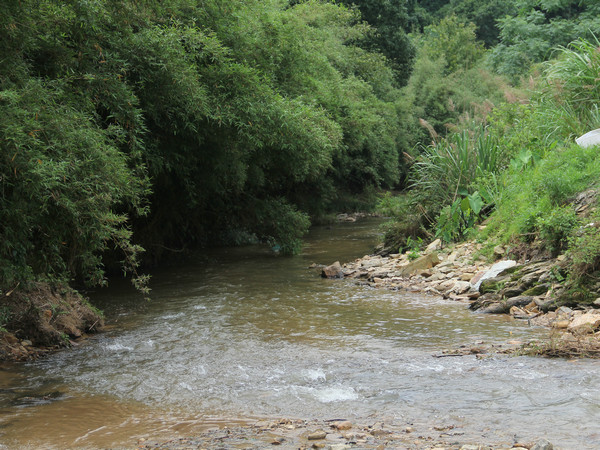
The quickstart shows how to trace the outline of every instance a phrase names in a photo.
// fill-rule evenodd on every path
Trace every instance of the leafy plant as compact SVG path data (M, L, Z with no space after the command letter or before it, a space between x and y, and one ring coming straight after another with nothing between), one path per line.
M423 246L423 239L419 237L414 238L409 236L406 241L406 246L408 257L410 261L414 260L420 257L420 252Z

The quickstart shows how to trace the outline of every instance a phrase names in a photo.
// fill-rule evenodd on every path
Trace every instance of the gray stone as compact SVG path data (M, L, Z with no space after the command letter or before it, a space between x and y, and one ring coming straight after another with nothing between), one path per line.
M496 303L490 305L480 310L480 312L488 314L503 314L508 313L513 306L521 307L527 305L533 301L533 297L527 296L518 296Z
M378 267L384 264L384 260L380 258L375 258L371 259L365 260L361 262L361 266L364 268L369 268Z
M554 450L554 448L553 444L543 438L535 443L533 447L531 447L531 450Z
M460 295L468 291L471 287L471 286L470 282L466 281L457 281L454 285L454 286L451 290L452 292Z
M600 129L597 129L590 131L579 137L575 139L576 142L580 147L585 148L591 147L600 144Z
M349 445L343 444L333 444L328 447L331 450L345 450L351 448Z

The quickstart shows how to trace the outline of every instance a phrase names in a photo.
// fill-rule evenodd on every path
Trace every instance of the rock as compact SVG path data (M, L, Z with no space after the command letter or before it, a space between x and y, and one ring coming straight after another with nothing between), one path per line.
M337 421L339 422L335 422L331 423L331 427L341 431L342 430L348 430L352 428L353 424L349 421Z
M494 255L500 258L504 256L506 252L505 248L499 245L494 248Z
M336 261L336 262L326 267L322 270L322 272L321 276L325 278L342 278L344 277L344 273L339 261Z
M408 276L422 270L430 269L434 267L440 263L437 253L432 253L418 258L400 269L401 276Z
M530 450L554 450L554 446L548 441L544 439L540 439L542 440L537 441Z
M380 429L376 429L371 431L370 430L370 434L375 437L379 437L386 436L391 434L391 431Z
M307 436L308 440L318 440L325 439L328 433L322 430L319 430L311 433Z
M486 307L481 309L480 312L487 314L503 314L508 313L513 306L521 307L525 306L531 302L534 298L527 296L518 296L496 303L494 303Z
M559 320L552 323L552 327L558 329L567 329L570 323L569 320Z
M591 333L597 330L600 326L600 314L586 313L581 315L574 318L567 328L571 333L576 334L586 334Z
M460 279L461 281L465 281L470 282L473 278L474 275L470 273L464 273L460 275Z
M473 284L473 289L478 290L482 281L486 279L493 278L499 275L504 271L508 269L516 266L516 261L510 260L502 261L495 264L482 276Z
M530 288L523 292L523 295L536 296L540 296L544 294L550 289L550 285L545 283Z
M459 295L467 292L471 287L471 286L470 282L466 281L457 281L452 288L451 291Z
M425 252L427 253L431 253L440 250L442 246L441 240L440 239L436 239L427 246Z
M497 277L482 279L478 291L483 294L497 292L503 289L504 285L507 280L507 276L497 276Z
M366 269L376 267L380 267L384 262L384 260L380 257L375 257L361 261L361 266Z
M473 286L475 286L481 279L486 273L488 271L479 271L474 275L470 281Z
M594 306L599 307L600 307L600 298L597 298L593 303Z
M560 306L556 311L557 314L560 315L567 317L570 317L573 313L574 311L570 308L566 306Z
M24 347L28 347L33 345L32 341L28 340L23 340L21 343L22 346Z
M329 449L332 450L345 450L351 448L351 447L345 444L333 444L329 446Z
M477 310L498 302L502 299L498 294L494 293L487 293L482 295L475 301L470 305L469 309L473 310Z

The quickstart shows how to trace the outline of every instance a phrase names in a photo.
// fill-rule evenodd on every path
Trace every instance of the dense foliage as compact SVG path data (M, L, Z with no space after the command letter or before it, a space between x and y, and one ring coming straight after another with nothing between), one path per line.
M105 267L119 262L143 290L147 279L136 274L143 250L147 261L157 260L170 251L217 243L265 242L284 254L296 252L311 219L338 209L356 207L359 198L385 188L411 188L399 201L386 196L382 205L401 219L390 234L398 247L410 237L439 235L450 241L468 235L477 223L497 208L497 217L526 191L518 184L531 171L553 172L549 165L563 153L578 163L582 182L565 182L578 188L593 181L595 166L568 152L571 138L599 125L597 85L597 44L591 36L600 30L600 2L533 0L421 0L360 0L337 2L322 0L166 0L159 2L8 0L0 3L0 291L34 280L79 280L102 285ZM594 240L588 233L573 235L578 222L563 208L564 198L537 205L533 216L512 222L518 229L490 226L503 243L520 233L538 235L554 251L563 251L570 243ZM536 75L526 87L515 85L524 74ZM551 57L557 60L535 73L531 68ZM566 47L576 36L590 38ZM535 88L529 103L524 90Z
M10 0L0 5L0 98L1 122L0 197L0 289L7 289L27 280L76 278L102 284L107 251L111 260L122 260L125 271L135 271L142 245L154 259L164 251L208 243L259 239L286 253L296 251L309 224L308 215L325 212L346 195L395 185L400 177L398 97L393 74L384 57L370 50L371 31L355 10L318 0L291 4L283 0L253 1L173 0L154 2Z
M515 79L520 76L527 75L536 64L551 58L556 47L566 45L578 38L589 38L600 33L600 2L596 0L583 1L579 0L520 0L514 4L518 10L517 14L498 17L498 24L500 31L499 38L500 42L492 51L490 57L491 64L497 72L511 77Z

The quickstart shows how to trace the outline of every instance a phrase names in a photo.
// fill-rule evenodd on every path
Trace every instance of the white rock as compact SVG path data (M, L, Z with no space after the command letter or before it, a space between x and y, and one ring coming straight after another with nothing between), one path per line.
M495 277L503 271L509 268L514 267L517 263L513 260L504 260L506 261L501 261L493 265L473 286L474 289L478 290L481 284L481 282L487 279Z

